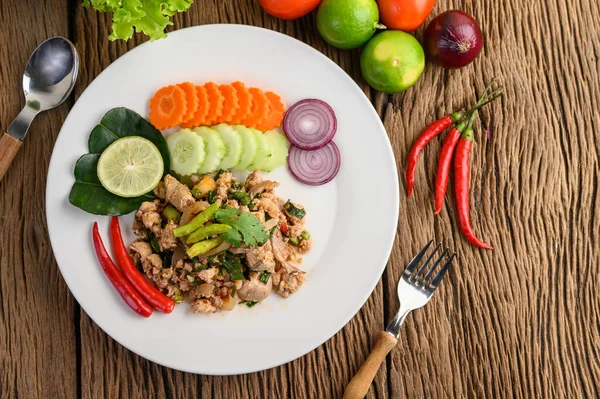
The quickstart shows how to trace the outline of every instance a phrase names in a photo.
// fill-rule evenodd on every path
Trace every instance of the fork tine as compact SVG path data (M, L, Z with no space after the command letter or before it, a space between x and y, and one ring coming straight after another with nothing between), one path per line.
M418 264L430 245L432 244L433 240L432 238L423 248L409 263L406 267L404 273L404 274L408 276L412 275L413 272L415 268Z
M432 266L428 271L423 280L424 284L429 280L435 270L437 266L444 257L449 249L450 248L446 248L441 254Z
M414 279L418 281L428 264L431 260L434 255L440 247L441 246L441 242L439 242L436 246L433 251L427 258L419 269Z
M441 269L433 278L429 286L430 289L435 290L444 277L444 276L450 267L452 261L455 257L457 253L453 253L448 259Z

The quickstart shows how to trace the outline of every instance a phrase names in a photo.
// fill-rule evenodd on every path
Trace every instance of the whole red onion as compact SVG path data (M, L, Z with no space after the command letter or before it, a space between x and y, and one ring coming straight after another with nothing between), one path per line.
M483 38L481 30L476 21L468 14L458 10L450 10L439 15L430 22L425 33L425 47L430 59L446 68L460 68L465 66L472 62L480 52L483 46Z

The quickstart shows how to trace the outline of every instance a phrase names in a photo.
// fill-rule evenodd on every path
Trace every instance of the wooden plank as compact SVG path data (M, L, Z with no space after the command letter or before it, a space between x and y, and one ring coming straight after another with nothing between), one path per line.
M77 397L76 342L74 323L74 301L61 277L53 256L48 238L45 211L45 181L53 145L70 106L67 102L56 110L40 114L33 123L25 141L0 185L0 397L9 398L59 397L64 398ZM0 100L0 130L5 131L24 104L21 82L24 69L30 54L40 42L54 35L68 36L68 11L64 1L52 0L41 2L33 0L0 1Z
M473 14L483 27L487 43L481 56L468 68L451 72L430 65L415 88L397 97L386 108L385 121L398 160L403 160L418 133L428 121L473 102L488 80L496 76L507 89L504 100L482 112L472 161L472 218L477 234L495 245L495 252L478 250L468 245L457 230L455 205L451 193L440 216L433 217L433 183L440 140L427 147L417 171L417 184L412 198L406 198L402 177L400 232L405 236L410 232L410 240L393 254L388 271L388 289L392 291L405 263L431 236L440 239L459 253L459 260L426 310L417 311L407 319L398 347L390 359L390 397L599 397L600 308L597 288L600 282L598 224L600 205L598 197L599 156L598 107L600 100L597 34L598 2L588 0L535 2L517 8L498 0L478 6L466 1L452 2L438 0L435 11L457 7ZM591 43L585 53L574 43ZM491 140L486 140L484 126L491 126ZM389 304L396 310L396 299Z

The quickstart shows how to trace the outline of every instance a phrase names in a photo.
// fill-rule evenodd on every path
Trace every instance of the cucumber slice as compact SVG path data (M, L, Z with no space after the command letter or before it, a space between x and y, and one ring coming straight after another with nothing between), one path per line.
M172 160L171 163L171 169L179 175L190 175L198 172L199 166L202 165L205 159L205 142L202 138L189 129L182 129L166 137L167 143Z
M274 129L266 132L264 135L271 151L272 155L263 167L263 170L270 172L279 167L285 164L287 159L289 146L290 146L289 142L286 137L280 129Z
M226 146L222 138L214 129L202 126L194 129L195 133L204 140L206 147L206 155L203 163L199 168L198 173L204 174L216 171L220 164L226 153Z
M225 156L221 162L219 168L225 170L231 169L239 163L242 153L242 139L238 132L228 125L223 123L213 127L220 135L224 142L227 148L227 151Z
M257 141L257 153L253 162L250 168L252 170L262 170L268 161L272 154L266 137L262 132L257 130L253 128L249 128L253 133Z
M251 130L246 127L242 125L234 125L233 127L239 134L242 140L242 148L243 148L240 161L235 168L240 171L248 169L252 164L256 156L258 148L257 141L254 134Z

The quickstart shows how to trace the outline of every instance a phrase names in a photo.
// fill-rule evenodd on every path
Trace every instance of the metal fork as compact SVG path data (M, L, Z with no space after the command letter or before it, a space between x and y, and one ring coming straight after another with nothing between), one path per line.
M365 396L380 366L388 354L397 343L402 325L406 317L411 311L423 307L430 299L447 272L456 253L447 258L441 269L434 275L435 269L448 253L447 247L425 273L428 265L437 251L441 246L440 242L416 272L417 267L433 241L432 239L407 265L399 281L397 290L400 303L399 311L384 331L380 333L376 344L365 362L349 383L342 399L357 399Z

